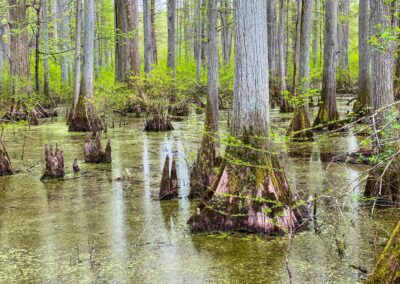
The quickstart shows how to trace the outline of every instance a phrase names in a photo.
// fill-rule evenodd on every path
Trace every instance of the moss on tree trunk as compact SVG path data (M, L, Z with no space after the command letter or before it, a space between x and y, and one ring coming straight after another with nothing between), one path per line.
M394 231L383 252L380 256L373 272L370 276L366 282L367 284L384 283L400 283L400 221Z

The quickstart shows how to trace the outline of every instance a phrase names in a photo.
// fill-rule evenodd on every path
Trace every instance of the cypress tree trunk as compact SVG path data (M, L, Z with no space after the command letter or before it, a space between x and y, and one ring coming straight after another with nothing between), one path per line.
M11 79L25 81L23 82L28 83L30 79L29 47L27 24L26 9L26 4L25 0L8 0L9 13L10 31L10 57L9 72ZM28 93L30 88L28 86Z
M338 79L337 81L338 89L343 92L350 92L350 81L349 58L349 20L350 0L339 0L339 11L340 19L337 26L338 31L337 35L338 45Z
M336 62L337 44L336 40L337 36L337 17L338 5L336 0L327 0L325 3L325 22L324 45L324 59L323 78L321 95L322 97L322 104L320 105L318 114L314 122L314 126L328 126L329 129L333 129L339 126L335 121L339 119L339 114L337 110L336 99Z
M42 20L42 28L43 50L44 54L43 59L43 70L44 68L43 75L44 73L43 82L43 92L46 98L49 98L50 92L50 86L49 79L50 75L49 70L49 66L48 51L49 53L48 44L49 39L48 32L48 12L47 1L45 0L41 0Z
M138 26L138 13L137 0L115 0L114 4L115 10L114 14L115 16L115 73L117 81L126 83L130 83L132 76L140 76L140 58L139 49Z
M167 67L171 69L174 74L175 72L175 55L176 33L176 29L175 25L176 17L176 0L168 0L167 4L168 24L168 48Z
M74 109L72 118L69 124L69 131L90 131L97 132L101 130L101 123L98 119L93 106L89 101L84 101L93 98L94 92L94 46L95 24L94 0L85 0L84 9L84 34L82 75L80 87L80 92L77 105Z
M319 16L319 8L320 0L314 0L314 13L313 30L313 34L312 51L313 65L314 67L318 66L318 48L319 42L318 44L319 38L319 27L320 23Z
M299 32L299 38L296 43L296 48L299 53L299 79L294 79L294 88L297 96L300 96L300 102L296 107L289 129L289 134L292 140L296 141L313 140L313 134L310 128L311 124L309 119L308 102L308 98L303 96L308 96L309 90L310 71L309 68L310 46L312 0L302 0L301 5L298 3L298 10L301 6L301 15L297 21L300 23L300 28L296 30ZM293 76L297 76L296 71Z
M205 131L195 164L191 173L191 186L190 197L202 197L207 193L206 190L210 187L215 176L214 171L218 154L219 143L218 142L218 132L219 110L218 106L219 102L218 91L218 82L219 78L218 73L219 66L217 33L218 11L218 0L208 0L208 4L207 8L208 14L207 20L208 42L208 95L205 126L204 129Z
M278 52L277 51L277 25L276 4L276 0L267 0L267 5L268 35L268 39L269 37L268 44L269 54L268 58L269 66L270 90L271 97L276 99L279 95L278 85L277 82L278 74L277 70L278 70L276 62Z
M70 79L70 67L71 69L70 59L68 54L68 50L70 49L68 37L70 36L70 30L68 13L69 11L69 0L58 0L57 5L57 27L58 43L59 51L62 52L60 56L61 78L61 82L66 85L69 85Z
M151 21L151 40L153 52L152 61L153 59L152 64L153 64L157 65L158 63L157 43L156 37L155 24L155 0L151 0L151 9L150 13Z
M295 229L301 216L297 210L292 210L291 206L294 199L291 194L284 174L275 155L271 154L266 143L259 137L266 138L268 134L269 122L268 44L267 21L267 7L265 0L234 0L235 78L233 108L230 130L232 134L250 147L236 147L232 146L227 149L226 161L209 193L202 201L189 221L193 231L245 231L266 234L283 233L286 229Z
M371 86L370 59L369 34L369 18L370 14L369 7L369 1L360 1L359 4L358 30L359 48L359 61L358 84L358 93L356 101L353 107L353 111L355 115L360 116L367 115L371 106Z
M383 0L370 0L371 22L372 36L376 38L377 42L371 49L371 59L372 97L372 106L374 111L379 111L372 121L374 131L381 130L376 134L376 138L373 144L375 153L383 152L391 146L393 151L398 151L399 145L397 142L392 145L389 143L380 144L380 140L387 141L398 141L398 130L392 128L391 116L399 110L394 107L389 107L394 103L393 80L393 59L395 47L393 42L387 40L381 37L382 32L391 27L390 17L391 13L390 2ZM376 198L379 203L387 203L400 207L400 197L399 193L400 183L400 162L398 157L386 165L379 166L373 169L367 181L365 192L365 196L371 198Z
M279 63L278 67L279 73L279 91L281 99L280 106L280 112L285 113L292 111L292 107L290 106L288 102L282 94L287 91L286 79L285 62L284 46L285 44L285 33L284 35L285 27L285 0L279 0L279 26L278 37L279 59Z
M200 82L201 76L202 53L203 47L202 49L203 44L202 29L203 24L202 23L202 6L203 0L197 0L196 15L197 19L196 34L197 32L196 41L196 46L194 50L195 57L196 61L196 78L197 82Z
M229 1L230 0L224 0L220 2L221 18L221 22L222 26L221 31L222 53L223 62L225 66L230 64L232 49L232 34L230 25L231 17L231 5Z
M154 53L152 39L152 33L151 6L151 0L143 0L143 16L144 38L144 70L147 74L148 73L150 72L152 68L152 64L154 63L154 59L153 57Z

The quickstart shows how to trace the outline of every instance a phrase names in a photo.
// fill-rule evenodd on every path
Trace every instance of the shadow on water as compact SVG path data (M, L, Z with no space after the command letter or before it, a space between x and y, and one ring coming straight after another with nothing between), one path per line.
M113 160L112 165L90 165L82 162L82 150L85 134L68 133L64 122L60 120L27 130L6 133L5 140L14 168L24 170L15 176L0 178L0 282L50 282L55 283L78 282L183 283L221 283L235 281L239 283L288 283L285 262L287 242L286 237L269 240L252 235L192 235L187 224L194 205L187 198L189 187L188 161L193 158L202 134L202 116L193 115L182 121L173 121L176 131L164 133L143 133L143 120L130 118L127 126L110 128L107 137L112 140ZM321 151L347 151L355 148L359 140L351 131L345 135L311 143L288 144L281 161L286 170L292 189L306 199L310 196L317 196L317 230L312 227L295 235L289 255L289 263L294 283L356 283L362 279L359 271L352 267L361 267L370 270L374 260L398 219L399 214L393 210L379 211L372 219L368 209L361 206L360 197L363 190L363 183L347 186L350 182L358 179L365 167L334 163L329 166L319 158ZM44 143L57 143L63 148L67 175L64 181L41 182ZM179 199L159 202L158 197L162 168L167 153L173 155L177 163L179 187ZM271 112L275 130L281 131L289 123L291 115L281 115L275 109ZM79 158L81 168L86 174L73 175L71 167L74 158ZM346 245L342 256L338 252L337 242ZM23 135L26 135L25 156L22 162ZM222 122L222 131L226 130L226 121Z

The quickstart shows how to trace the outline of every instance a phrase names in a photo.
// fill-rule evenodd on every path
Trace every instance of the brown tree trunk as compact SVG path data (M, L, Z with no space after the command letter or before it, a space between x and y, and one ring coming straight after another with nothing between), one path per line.
M64 161L63 154L61 150L56 143L56 147L54 152L53 147L46 144L45 147L45 170L43 175L41 179L63 178L65 176L64 165Z

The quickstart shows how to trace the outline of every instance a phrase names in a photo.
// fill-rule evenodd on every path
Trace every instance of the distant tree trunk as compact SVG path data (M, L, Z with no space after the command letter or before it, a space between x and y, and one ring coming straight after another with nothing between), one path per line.
M323 126L328 125L328 129L334 129L339 125L334 122L339 119L339 114L337 110L336 99L336 73L337 33L337 16L338 6L336 0L326 0L325 5L325 21L324 44L324 59L323 78L321 94L322 100L322 104L320 105L318 114L314 122L314 126Z
M153 64L157 65L158 63L157 43L156 37L155 20L155 9L156 3L155 5L155 0L151 0L151 10L150 14L151 18L151 38L153 53L152 60L152 64Z
M35 91L38 95L40 92L40 76L39 72L40 58L40 53L41 23L41 6L42 2L39 2L37 6L32 6L35 10L36 14L36 29L34 34L35 38L35 66L34 64L35 72Z
M221 22L222 26L221 31L222 55L223 59L223 64L226 65L224 66L229 65L231 59L232 47L232 34L230 25L231 17L231 5L229 0L224 0L220 2L221 18Z
M339 0L339 11L340 19L337 27L338 31L337 41L338 39L338 85L338 89L344 92L350 92L350 82L349 59L349 20L350 0Z
M184 42L185 62L188 62L189 58L189 54L191 49L190 40L190 35L191 37L189 30L190 17L190 13L189 0L183 0L183 30L184 36L183 34Z
M359 116L367 115L371 106L371 75L370 71L371 61L370 57L369 36L369 19L370 15L369 6L369 1L360 1L359 4L358 30L359 48L359 62L358 85L358 92L357 99L353 107L353 113Z
M82 17L82 4L81 0L76 0L76 16L75 39L75 66L74 83L73 106L73 111L74 113L78 105L79 95L80 90L81 72L81 39Z
M117 81L130 84L132 76L140 76L140 58L139 49L138 26L138 9L136 0L115 0L114 4L115 8L115 31L116 35L115 44L115 73Z
M319 56L318 56L319 36L319 23L320 19L319 10L319 6L320 0L314 0L314 13L313 20L313 34L312 51L313 65L314 67L318 66L318 60Z
M98 132L101 128L101 124L96 115L93 105L88 101L84 101L84 99L89 100L93 98L94 92L94 46L95 24L94 0L85 0L84 7L84 34L82 76L80 88L80 93L78 101L78 105L75 109L69 127L69 131L89 131Z
M301 0L302 4L297 7L301 6L300 27L299 58L299 77L298 82L294 77L294 87L297 96L307 96L309 92L310 76L309 62L310 52L311 25L312 7L312 0ZM310 128L311 124L309 119L308 102L308 97L300 97L300 104L296 106L292 121L289 127L289 133L292 140L296 141L309 140L313 140L313 134ZM298 45L296 41L296 50ZM293 76L297 76L295 72Z
M268 0L267 3L267 7L268 13L267 17L268 25L268 44L269 54L268 58L269 64L270 93L273 99L277 99L279 94L278 89L277 78L278 76L276 60L277 58L277 25L276 4L276 0Z
M208 0L208 5L207 9L208 13L207 19L208 43L208 95L206 117L202 142L198 153L197 160L193 168L191 175L191 186L190 197L203 197L215 177L214 170L213 170L216 165L216 161L219 154L218 132L219 114L218 82L219 78L218 73L219 68L218 47L217 33L218 11L218 0Z
M285 0L279 0L279 26L278 37L279 59L279 63L278 67L279 71L279 91L281 99L280 107L280 111L284 113L290 112L292 109L285 97L283 93L287 91L286 79L285 62L285 56L284 52L285 38Z
M196 34L197 32L196 39L197 37L196 44L195 52L196 64L196 78L197 82L200 82L201 76L202 53L202 44L203 46L202 39L203 41L202 32L202 25L203 27L202 20L202 6L203 0L196 0L197 4L196 17L197 15L197 21Z
M168 47L167 66L173 71L171 72L175 73L175 53L176 33L176 29L175 25L176 19L176 0L168 0L167 2L168 30Z
M229 147L226 154L228 158L212 187L189 221L193 231L240 231L255 232L268 235L296 228L301 217L297 210L291 210L293 199L283 170L279 165L277 157L269 151L267 143L262 142L268 135L270 121L269 117L268 54L267 9L266 0L234 0L235 70L233 108L230 128L231 134L250 147ZM280 203L279 212L270 213L273 209L270 204ZM276 223L273 216L280 216Z
M8 0L9 13L10 31L10 56L9 71L10 77L14 80L19 80L29 83L30 77L29 50L29 45L27 25L26 3L25 0ZM30 92L30 87L22 89L29 92Z
M70 67L71 69L69 54L68 52L70 48L69 41L68 39L70 35L69 16L68 14L69 10L69 6L70 0L58 0L57 7L57 30L59 46L59 49L61 53L60 58L61 76L61 80L65 85L69 85L70 79Z
M50 86L49 79L50 75L49 70L49 58L48 54L49 52L48 43L49 39L48 30L48 12L47 1L45 0L41 0L42 20L42 28L43 50L43 54L44 52L43 61L44 76L43 79L43 92L46 98L49 98L50 92Z
M147 74L148 73L150 72L152 68L152 64L154 63L154 59L153 57L154 53L152 39L152 30L151 9L151 0L143 0L143 16L144 38L144 70Z
M394 116L392 115L398 113L398 108L391 106L394 102L393 83L393 59L395 46L392 41L387 42L387 38L382 38L381 33L391 27L390 16L391 15L390 2L383 0L370 0L371 22L372 36L376 38L377 42L371 49L371 56L372 100L373 111L379 111L372 121L373 130L376 134L373 143L373 147L375 152L379 153L389 149L396 152L399 148L399 143L398 130L392 128ZM400 160L397 156L394 160L374 168L368 178L365 190L365 196L369 198L376 198L378 202L388 203L400 208L400 196L399 192L400 184ZM380 143L381 138L383 142L389 141L386 143ZM392 145L391 141L395 142Z

